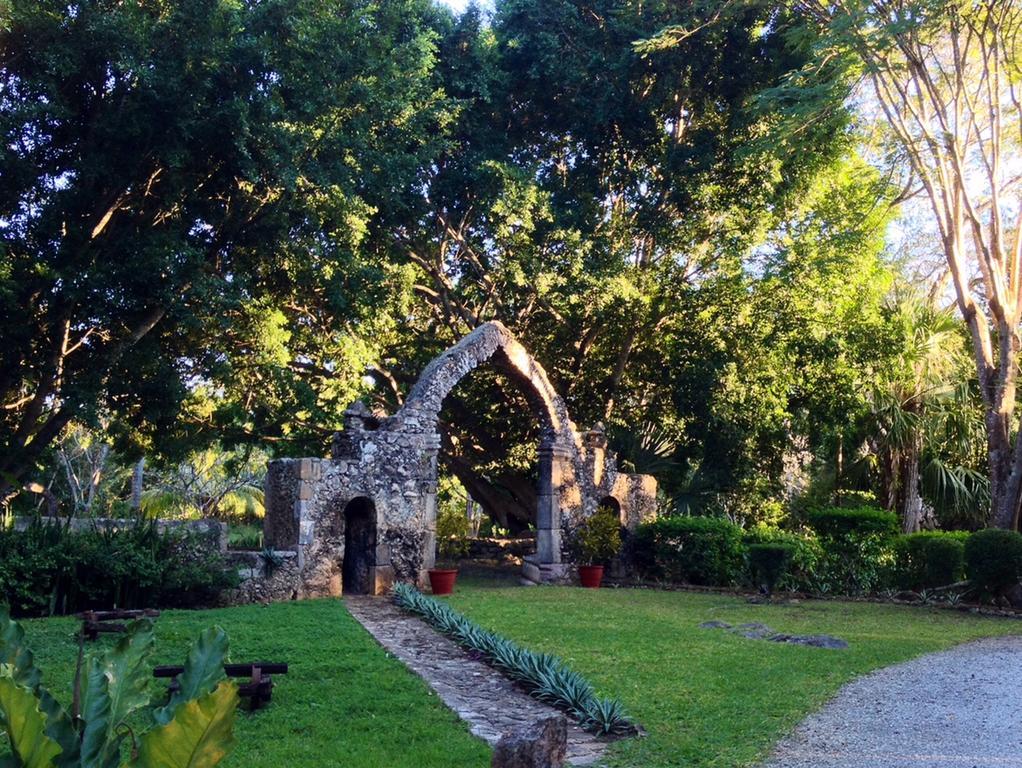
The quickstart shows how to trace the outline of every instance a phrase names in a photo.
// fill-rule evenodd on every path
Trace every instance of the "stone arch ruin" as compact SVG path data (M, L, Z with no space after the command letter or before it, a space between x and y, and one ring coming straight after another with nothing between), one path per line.
M601 427L581 433L569 419L567 408L542 367L501 323L488 321L429 363L398 412L389 416L374 416L358 401L345 412L344 429L335 435L331 459L286 459L270 462L266 483L265 544L277 550L297 550L298 596L335 595L345 591L363 591L360 586L342 584L346 572L350 581L358 571L344 558L353 538L345 529L346 511L354 500L363 499L372 510L372 552L356 555L368 578L366 592L384 594L395 580L424 583L426 571L435 564L437 465L440 446L439 417L444 399L470 371L485 363L493 364L523 390L543 424L538 452L539 478L535 553L524 560L523 578L535 583L565 580L571 570L563 551L564 533L595 512L602 501L612 498L620 512L622 525L629 529L655 515L656 481L650 476L620 472ZM364 532L358 540L363 548L369 540Z

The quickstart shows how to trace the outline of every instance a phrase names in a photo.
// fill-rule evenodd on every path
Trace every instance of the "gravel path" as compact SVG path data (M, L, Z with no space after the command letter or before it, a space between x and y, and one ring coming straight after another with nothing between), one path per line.
M513 685L507 678L419 620L398 609L387 598L345 596L344 603L349 611L379 643L425 680L448 706L468 723L471 733L493 745L505 733L550 716L560 714L557 710L531 697ZM571 766L593 765L604 755L607 743L582 730L569 719L566 761Z
M806 719L791 736L780 743L762 768L982 768L986 766L1022 768L1022 637L1006 637L978 641L878 671L849 683L819 712Z

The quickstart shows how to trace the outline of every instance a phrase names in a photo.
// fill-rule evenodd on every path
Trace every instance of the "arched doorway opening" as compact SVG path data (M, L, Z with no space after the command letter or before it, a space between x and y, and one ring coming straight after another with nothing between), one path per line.
M342 562L342 594L372 594L377 532L376 527L376 510L373 501L366 497L357 497L348 502L343 512L344 526L344 552Z
M623 521L621 519L621 505L613 496L605 496L599 501L598 510L611 512L623 525Z

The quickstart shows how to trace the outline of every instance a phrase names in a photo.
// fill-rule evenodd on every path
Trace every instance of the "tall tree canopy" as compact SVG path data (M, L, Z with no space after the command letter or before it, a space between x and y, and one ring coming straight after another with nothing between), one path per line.
M13 0L1 38L0 315L5 342L0 354L0 465L6 499L23 487L67 423L105 424L123 458L143 452L175 460L191 450L253 442L275 453L323 454L347 404L362 395L393 411L429 359L483 321L503 321L543 363L579 425L603 422L627 465L657 473L666 493L691 509L748 517L783 492L793 452L847 484L840 466L868 437L878 383L894 379L904 338L885 297L896 278L883 241L897 195L888 180L858 156L847 104L848 71L815 64L829 33L786 5L622 0L497 0L491 15L472 6L460 16L426 0L307 0L60 3ZM523 528L535 513L534 463L539 421L528 417L528 400L496 371L478 371L445 402L442 460L497 522ZM776 108L778 96L812 71L813 120Z
M0 44L0 310L4 342L0 351L0 497L14 493L47 446L71 419L92 421L101 410L115 414L138 443L173 434L185 400L212 393L215 403L192 403L188 423L280 440L317 431L317 412L356 393L371 351L363 346L367 328L385 317L370 310L389 299L382 280L387 269L363 246L368 222L382 201L400 197L418 172L446 109L431 79L435 39L426 22L436 12L426 0L295 0L242 3L211 0L140 2L16 0L4 6ZM318 371L329 371L327 387L304 383Z
M985 413L992 524L1008 528L1017 528L1022 504L1022 447L1016 407L1022 313L1022 209L1019 192L1022 139L1022 49L1022 10L1014 0L843 0L831 3L797 0L791 7L806 20L817 50L813 65L796 72L780 93L791 112L814 119L834 108L818 103L817 73L821 67L836 73L830 90L847 95L858 85L866 85L864 101L887 127L892 145L911 173L909 187L926 200L956 301L971 336L979 390Z
M750 309L757 249L799 208L819 174L843 172L846 195L863 190L852 212L838 210L832 224L851 222L840 273L858 287L877 271L883 226L868 211L885 192L868 169L834 171L848 154L843 115L806 132L798 152L759 141L777 119L757 106L759 95L779 85L786 73L805 64L811 51L788 17L763 6L744 5L721 24L698 25L697 7L671 2L595 2L579 0L507 0L497 3L491 26L472 9L442 30L440 84L459 107L441 152L396 221L381 222L379 243L414 267L416 303L380 370L380 396L391 404L432 355L482 321L497 318L509 326L544 363L579 424L606 421L621 448L633 443L622 427L654 422L683 465L712 467L713 487L733 488L756 462L739 471L734 434L726 437L712 414L724 369L749 350L772 342L758 333L768 309ZM466 486L503 523L528 521L533 504L527 444L536 438L520 415L526 403L500 379L481 374L449 397L445 460ZM795 385L777 383L770 427L776 431L793 404ZM636 44L674 27L694 28L674 45ZM787 239L803 249L818 232L807 221L802 232L790 230ZM789 357L772 358L765 376L782 376ZM722 344L719 364L711 363L709 346L725 334L735 334ZM854 242L858 236L873 260L863 271ZM777 291L766 292L774 310L786 311ZM740 407L731 414L745 425L756 417ZM749 398L751 382L740 376L735 385ZM872 226L858 226L862 210ZM831 215L820 206L817 222Z

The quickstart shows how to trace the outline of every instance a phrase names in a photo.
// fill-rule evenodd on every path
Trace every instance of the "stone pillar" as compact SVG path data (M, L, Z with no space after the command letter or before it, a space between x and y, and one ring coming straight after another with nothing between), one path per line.
M561 560L561 529L560 490L566 474L570 467L570 451L552 439L545 438L538 449L539 479L537 506L537 559L540 564L559 564Z
M437 541L436 526L437 508L438 462L441 439L439 432L432 432L422 440L419 466L422 474L419 479L421 512L423 537L422 548L422 563L418 578L418 586L421 588L428 584L428 571L435 566Z

